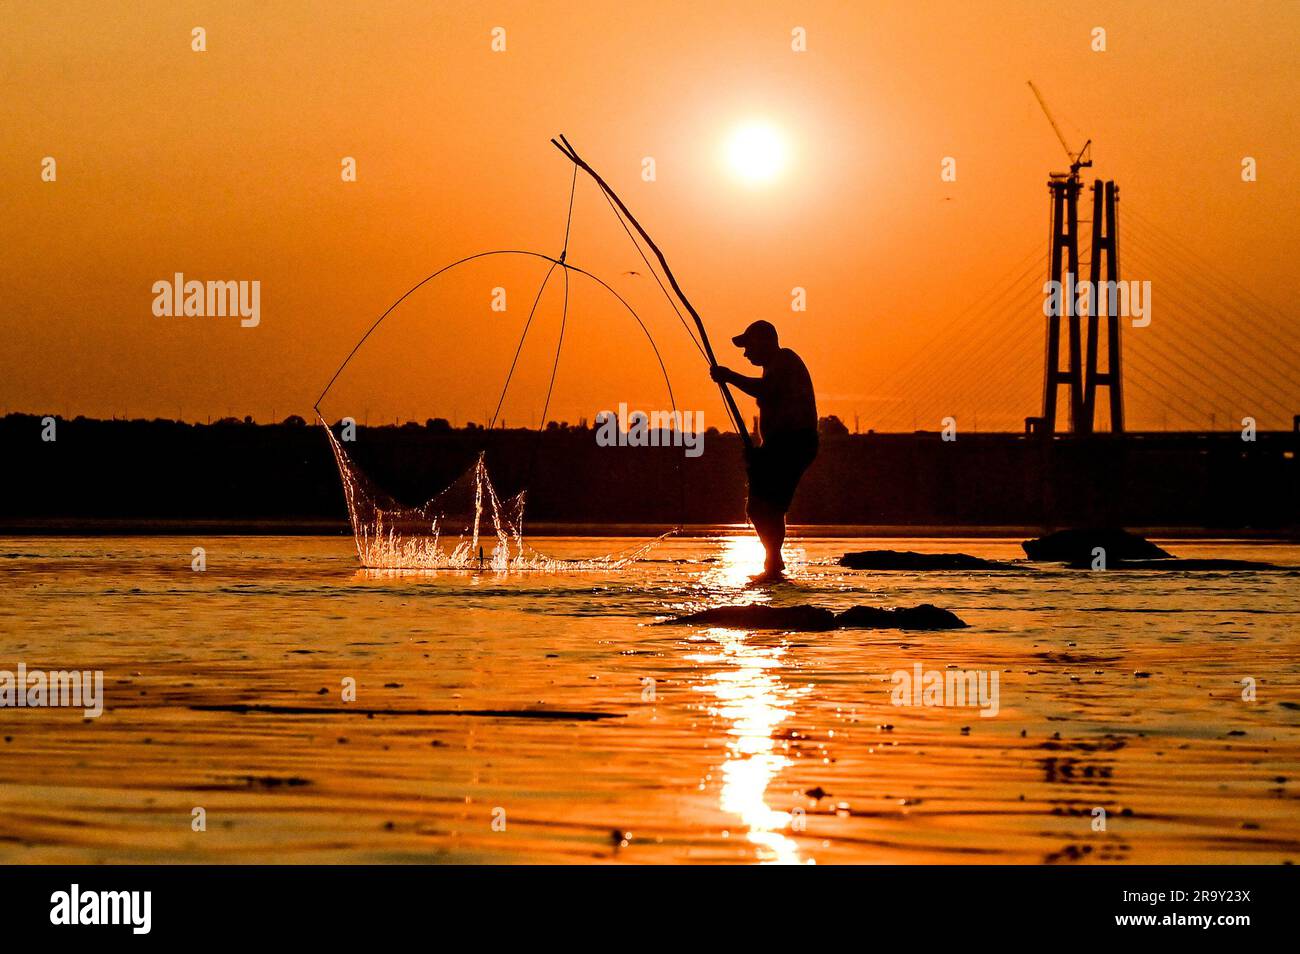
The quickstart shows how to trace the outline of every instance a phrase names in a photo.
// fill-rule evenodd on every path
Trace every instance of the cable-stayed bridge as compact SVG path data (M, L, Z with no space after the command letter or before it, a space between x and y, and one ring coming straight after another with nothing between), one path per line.
M1127 430L1242 430L1244 418L1253 418L1259 430L1291 430L1300 408L1300 321L1230 276L1125 199L1118 241L1123 281L1150 281L1152 294L1150 325L1134 327L1130 319L1120 318L1123 357L1122 370ZM865 424L878 431L938 430L943 417L955 417L964 430L1018 430L1026 418L1040 414L1045 366L1044 286L1050 271L1042 243L1035 243L978 299L954 319L935 328L928 342L871 389L880 398L866 409ZM937 357L961 341L960 361L940 367ZM1103 401L1096 418L1099 431L1107 428ZM1085 253L1078 264L1085 279L1091 264Z

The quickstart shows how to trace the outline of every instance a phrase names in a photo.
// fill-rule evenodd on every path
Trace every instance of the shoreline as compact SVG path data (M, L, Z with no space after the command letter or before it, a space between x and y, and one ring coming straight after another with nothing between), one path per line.
M40 537L171 536L203 534L225 536L351 537L351 530L346 520L262 519L195 519L97 518L68 517L64 518L0 518L0 537ZM803 524L791 523L789 537L809 539L842 538L1029 539L1063 527L1030 526ZM1151 539L1215 540L1270 543L1300 542L1300 528L1247 528L1126 526L1129 531ZM674 529L669 525L633 523L574 523L542 522L525 525L525 537L653 537ZM677 536L707 538L748 531L747 524L686 524Z

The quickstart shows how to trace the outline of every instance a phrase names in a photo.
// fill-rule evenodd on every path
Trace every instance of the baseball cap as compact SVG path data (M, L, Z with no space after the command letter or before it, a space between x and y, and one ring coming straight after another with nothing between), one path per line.
M750 324L743 333L732 338L733 345L744 348L752 344L757 344L766 342L776 343L778 339L777 329L771 323L765 320L757 320Z

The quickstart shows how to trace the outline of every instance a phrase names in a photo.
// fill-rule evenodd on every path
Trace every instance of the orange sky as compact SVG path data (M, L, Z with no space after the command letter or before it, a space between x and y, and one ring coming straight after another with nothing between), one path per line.
M1291 3L657 3L266 3L4 4L0 51L0 224L5 252L0 258L0 410L114 416L308 415L318 393L368 323L418 279L458 257L496 247L559 253L572 169L547 140L562 131L622 195L660 244L709 328L723 363L744 364L726 339L755 317L770 318L812 369L821 411L882 429L937 428L948 413L966 427L1016 429L1040 404L1042 321L1032 270L1020 297L984 316L971 307L1046 251L1047 175L1066 159L1024 81L1038 83L1069 140L1094 139L1095 175L1120 182L1123 277L1153 282L1153 326L1125 331L1132 426L1204 427L1252 414L1265 426L1287 426L1300 401L1290 342L1300 336L1290 293L1298 278L1296 60L1300 4ZM482 420L495 401L540 274L536 264L494 259L450 274L397 313L351 367L324 406L331 417ZM550 417L576 420L622 401L648 409L667 406L657 367L639 331L609 298L576 280ZM680 408L703 409L708 424L725 424L722 406L684 332L642 265L594 186L580 179L569 259L612 283L642 314L664 352ZM152 283L180 271L190 278L261 281L261 325L243 329L235 319L154 317ZM720 158L729 131L755 117L784 129L792 154L783 175L766 187L741 184ZM531 423L539 413L558 326L559 298L545 299L504 414L509 423ZM1223 277L1257 297L1242 318L1222 308L1237 292L1208 297L1192 283ZM1241 157L1257 157L1259 181L1241 182ZM357 158L358 182L340 181L341 157ZM792 287L807 288L808 312L790 312ZM790 30L806 27L808 52L791 52ZM957 159L957 182L940 181L941 157ZM507 288L507 312L490 311L491 288ZM207 53L190 50L192 27L207 29ZM57 159L57 182L40 181L42 157ZM490 50L492 27L506 28L507 52ZM642 157L655 157L658 181L641 181ZM1107 52L1089 49L1095 26L1107 29ZM1214 265L1212 273L1174 250L1180 246Z

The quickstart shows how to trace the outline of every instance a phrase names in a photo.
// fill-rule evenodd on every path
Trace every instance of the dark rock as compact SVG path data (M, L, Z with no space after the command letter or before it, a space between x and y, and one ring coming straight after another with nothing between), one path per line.
M922 604L915 607L884 608L864 606L855 606L838 615L837 622L839 627L920 630L965 628L968 624L949 611L927 604Z
M1054 562L1081 562L1091 564L1094 548L1103 548L1108 565L1123 560L1143 560L1170 559L1172 555L1142 537L1118 528L1071 529L1055 532L1039 538L1021 542L1026 554L1031 560Z
M837 615L827 609L808 605L777 607L762 605L742 605L717 607L663 621L661 625L696 625L763 630L825 631L837 628L854 628L918 630L964 628L967 624L951 612L926 603L915 607L886 608L863 606L853 607Z
M839 562L843 566L855 569L878 570L1008 570L1017 568L1014 564L989 560L961 553L949 553L929 554L910 551L870 550L846 553Z

